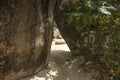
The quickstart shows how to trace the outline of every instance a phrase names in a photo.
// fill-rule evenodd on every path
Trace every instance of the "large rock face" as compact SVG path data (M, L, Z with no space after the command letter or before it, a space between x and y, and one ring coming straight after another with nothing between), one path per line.
M81 36L80 38L81 33L79 32L78 31L75 27L75 23L68 24L67 19L68 15L71 11L70 10L71 5L76 1L74 0L62 0L56 5L55 12L55 20L59 30L62 36L65 40L70 49L71 53L74 55L79 55L80 53L79 43L81 40Z
M43 20L45 20L44 16L43 18L43 12L42 12L44 8L42 2L42 0L1 0L0 3L0 80L16 80L22 77L28 76L36 73L40 71L47 63L48 55L50 51L50 47L52 39L52 27L48 26L49 22L48 20L48 23ZM47 23L47 25L45 24Z

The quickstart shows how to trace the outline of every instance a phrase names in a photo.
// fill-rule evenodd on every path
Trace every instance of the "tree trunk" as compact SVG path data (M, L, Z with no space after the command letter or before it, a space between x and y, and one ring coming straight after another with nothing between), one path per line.
M52 38L53 28L52 29L53 14L52 9L53 11L53 6L49 6L51 1L50 0L48 4L47 2L46 4L47 0L1 0L0 3L0 80L16 80L23 77L29 76L35 74L45 67L47 65L47 61L49 56ZM48 8L48 6L50 8L50 12Z

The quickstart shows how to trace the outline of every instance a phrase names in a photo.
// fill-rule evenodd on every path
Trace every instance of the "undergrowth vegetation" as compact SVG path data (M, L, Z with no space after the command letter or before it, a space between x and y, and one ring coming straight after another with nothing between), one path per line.
M118 0L75 0L77 1L73 4L72 5L70 9L70 12L67 19L69 26L72 22L73 23L77 24L75 26L80 33L85 32L86 36L84 40L82 41L80 45L83 49L81 51L82 54L79 56L84 55L85 59L88 64L86 65L85 69L94 69L98 71L99 72L99 76L95 77L96 79L94 80L120 80L120 1Z

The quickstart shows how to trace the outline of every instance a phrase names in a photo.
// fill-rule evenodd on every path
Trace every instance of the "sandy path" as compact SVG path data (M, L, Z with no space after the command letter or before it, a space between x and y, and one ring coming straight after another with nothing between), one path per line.
M52 51L51 54L49 63L48 67L43 70L36 75L28 78L22 79L20 80L90 80L90 75L88 74L86 74L82 72L81 71L79 67L80 63L71 64L73 63L74 63L74 62L70 53L70 51L66 44L61 44L57 45L53 42L51 50Z

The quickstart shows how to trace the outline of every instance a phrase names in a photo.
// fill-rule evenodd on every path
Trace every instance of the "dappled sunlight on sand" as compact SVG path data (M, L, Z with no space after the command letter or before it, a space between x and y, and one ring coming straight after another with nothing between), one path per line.
M58 76L57 72L58 73L57 69L56 71L51 70L50 69L48 73L46 73L46 77L43 77L35 76L29 80L54 80L54 78Z
M79 58L77 60L72 57L69 49L67 45L68 44L63 43L65 44L61 43L63 44L57 44L53 41L52 45L51 50L50 60L48 66L43 70L39 72L39 73L34 76L28 78L22 79L20 80L90 80L90 75L82 72L80 68L80 64L82 64L84 60L85 59Z
M66 51L70 52L70 50L65 41L63 40L65 39L54 39L52 43L52 45L51 50L54 51Z

